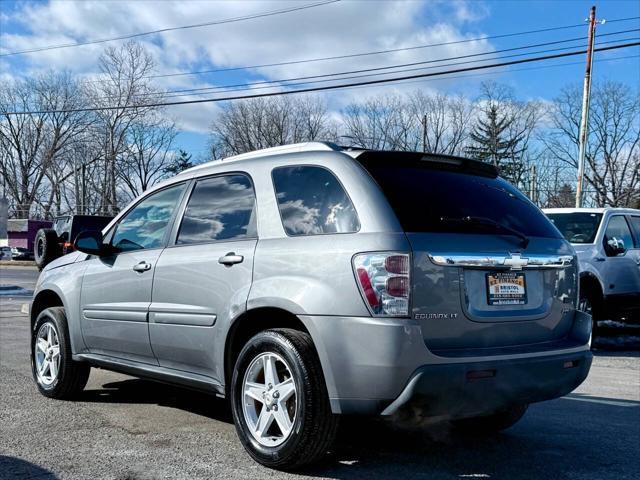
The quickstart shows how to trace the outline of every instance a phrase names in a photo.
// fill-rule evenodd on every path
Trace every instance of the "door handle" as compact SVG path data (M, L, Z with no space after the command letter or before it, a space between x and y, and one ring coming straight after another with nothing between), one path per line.
M229 267L235 264L239 264L239 263L243 262L244 258L242 255L237 255L233 252L230 252L225 255L219 258L218 262L224 265Z
M141 261L141 262L133 266L133 270L137 272L144 272L150 270L152 266L151 264L144 261Z

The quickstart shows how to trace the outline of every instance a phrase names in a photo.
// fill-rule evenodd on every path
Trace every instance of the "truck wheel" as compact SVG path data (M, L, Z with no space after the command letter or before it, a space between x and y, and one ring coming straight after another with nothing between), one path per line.
M65 312L63 307L52 307L42 311L37 318L32 332L31 351L31 363L33 376L40 393L47 397L59 399L71 399L83 390L88 380L90 372L90 366L86 363L73 361Z
M267 467L284 470L292 470L314 462L324 455L334 439L338 423L337 417L332 414L320 363L309 334L290 329L274 329L262 332L250 339L240 353L235 366L231 387L231 400L233 417L240 440L253 459Z
M457 420L453 422L453 426L458 430L462 432L474 434L492 434L509 428L514 425L523 417L527 410L528 404L516 406L490 415Z
M592 316L592 339L600 335L598 324L598 320L603 320L603 312L602 297L599 291L594 287L590 285L585 285L580 287L580 297L578 306L578 310L585 312Z
M36 235L34 246L34 257L37 267L41 270L49 263L60 256L61 250L58 240L58 235L54 229L39 229Z

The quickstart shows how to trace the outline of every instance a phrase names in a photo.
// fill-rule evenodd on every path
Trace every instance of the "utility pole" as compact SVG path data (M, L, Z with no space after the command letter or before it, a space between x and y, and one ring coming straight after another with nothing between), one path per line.
M422 124L422 135L423 153L426 153L427 145L427 116L428 115L424 114L421 122Z
M576 191L576 200L575 204L576 208L581 208L583 199L583 188L585 163L586 147L588 132L588 120L591 86L591 75L593 60L593 49L595 38L595 31L596 23L604 23L604 19L600 22L596 22L596 7L592 6L590 10L589 20L588 41L586 64L583 93L582 112L579 136L579 146L578 173Z
M538 201L537 196L537 171L536 166L534 163L531 167L530 175L529 196L531 201L537 205Z

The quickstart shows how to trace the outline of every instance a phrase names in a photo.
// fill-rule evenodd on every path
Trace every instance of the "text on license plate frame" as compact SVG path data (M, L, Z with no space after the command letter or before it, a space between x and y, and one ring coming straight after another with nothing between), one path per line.
M525 305L527 301L526 277L524 272L502 271L495 271L486 273L487 302L489 306L510 305Z

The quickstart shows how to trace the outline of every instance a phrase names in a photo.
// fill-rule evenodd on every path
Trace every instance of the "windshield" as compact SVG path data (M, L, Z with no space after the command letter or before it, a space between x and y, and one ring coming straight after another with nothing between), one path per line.
M586 244L593 243L603 215L598 213L578 212L571 213L555 213L547 215L557 228L570 243L577 244Z
M436 162L409 159L400 156L387 159L379 158L358 159L381 187L406 232L431 232L487 234L505 234L498 229L486 227L492 222L528 237L560 238L559 234L543 213L518 190L506 181L493 175L479 171L472 172L469 167L459 167ZM483 218L483 221L465 221L468 217Z

